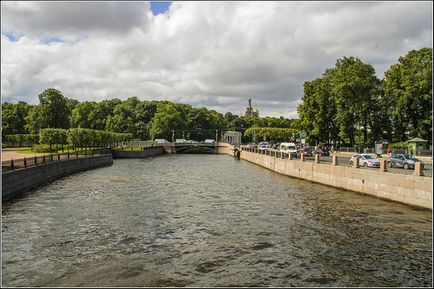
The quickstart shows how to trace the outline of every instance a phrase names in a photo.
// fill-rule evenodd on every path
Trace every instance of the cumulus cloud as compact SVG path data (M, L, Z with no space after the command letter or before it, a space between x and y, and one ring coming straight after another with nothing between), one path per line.
M46 2L42 4L35 2L11 2L6 5L2 4L2 31L6 34L22 35L16 42L2 34L2 97L20 99L33 103L37 103L37 95L48 87L58 88L65 96L81 100L99 100L116 97L123 99L134 95L142 99L164 99L191 104L197 107L205 106L223 113L230 111L237 114L244 112L249 97L262 115L297 117L296 109L303 93L303 83L320 76L326 68L333 66L338 58L345 56L356 56L375 67L378 77L383 78L383 72L410 50L432 46L432 4L428 2L191 2L173 2L168 13L153 16L147 3L139 2ZM47 39L60 38L68 41L45 41Z

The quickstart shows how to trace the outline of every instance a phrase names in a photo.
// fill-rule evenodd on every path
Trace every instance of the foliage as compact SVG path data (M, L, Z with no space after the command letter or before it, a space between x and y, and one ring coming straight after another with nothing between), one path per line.
M67 140L69 144L73 146L74 149L78 148L89 147L101 147L112 146L116 143L128 141L133 139L133 135L128 133L119 133L88 129L78 128L70 128L67 133Z
M432 48L423 48L419 50L411 50L404 56L399 58L398 63L391 66L391 68L385 72L384 86L385 94L390 113L390 118L395 132L394 137L395 140L405 140L416 136L430 140L432 139Z
M64 129L46 128L39 131L39 143L42 144L48 144L51 150L54 144L58 147L59 145L63 145L67 143L67 131Z
M61 92L50 87L40 94L39 97L40 104L31 109L26 119L26 129L33 133L37 133L44 128L62 128L66 129L70 127L70 122L69 118L71 113L71 109L77 101L69 100L61 94Z
M38 134L10 134L8 135L4 135L2 138L2 143L3 141L6 145L13 146L20 146L18 147L25 146L30 146L36 143L38 143L39 138Z
M405 141L406 142L399 142L387 144L389 145L387 146L393 149L406 149L408 145L409 144Z
M263 127L252 127L247 129L244 133L243 137L253 141L255 137L257 142L261 141L262 139L280 141L289 141L290 138L297 135L299 133L296 129L290 128Z
M30 105L22 101L21 101L16 104L10 103L2 103L2 135L15 134L24 134L29 133L25 126L27 121L25 120L28 115L30 110L33 106Z
M51 146L47 144L33 144L32 147L32 152L41 153L50 153L58 151Z

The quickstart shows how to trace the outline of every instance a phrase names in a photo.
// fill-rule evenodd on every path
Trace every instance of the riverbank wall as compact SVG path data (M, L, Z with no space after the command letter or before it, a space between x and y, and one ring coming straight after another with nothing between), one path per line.
M72 159L52 162L32 167L25 168L3 173L2 176L2 202L12 199L41 185L45 184L61 177L83 171L113 164L113 160L112 155L104 155L102 156L95 156Z
M145 150L112 150L113 157L114 159L125 158L143 158L158 155L165 153L164 148L162 147L147 147L143 149Z
M406 175L387 172L382 172L365 169L334 165L328 163L326 164L297 160L284 159L269 155L241 150L240 159L245 160L273 171L281 174L352 191L374 196L432 210L432 178L412 175Z

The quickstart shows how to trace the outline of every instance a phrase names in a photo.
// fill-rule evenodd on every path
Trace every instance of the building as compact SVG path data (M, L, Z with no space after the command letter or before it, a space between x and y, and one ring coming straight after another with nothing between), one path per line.
M249 101L249 106L248 106L246 111L245 116L250 116L259 117L259 111L258 109L254 109L251 104L251 98L249 98L248 103Z

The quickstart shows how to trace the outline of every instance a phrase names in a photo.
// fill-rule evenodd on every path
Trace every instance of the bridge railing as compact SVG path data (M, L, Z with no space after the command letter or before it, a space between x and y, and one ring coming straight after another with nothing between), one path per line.
M63 161L71 159L83 158L87 157L108 155L111 154L111 149L107 148L100 148L102 149L97 149L76 151L56 154L49 154L36 156L32 156L21 158L2 161L2 173L19 169L41 165L52 162Z

